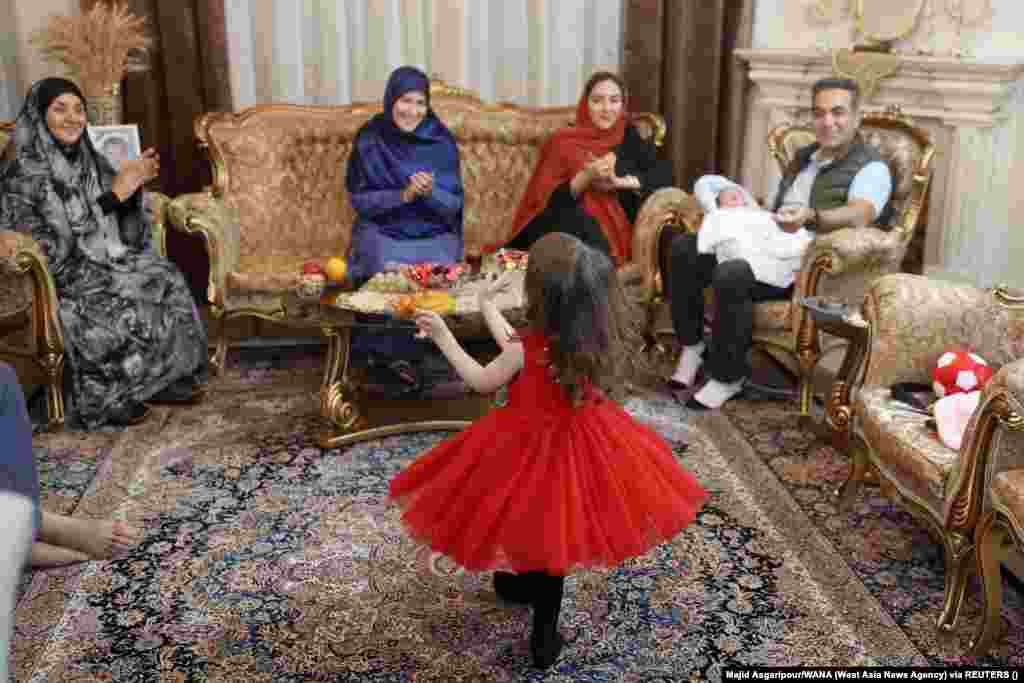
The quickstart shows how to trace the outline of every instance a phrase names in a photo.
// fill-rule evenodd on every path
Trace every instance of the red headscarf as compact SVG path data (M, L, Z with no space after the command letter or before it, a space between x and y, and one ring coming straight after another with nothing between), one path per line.
M568 182L592 159L606 154L622 143L626 124L625 103L618 119L611 128L603 130L595 126L591 118L586 94L578 102L575 126L568 126L556 132L543 146L537 165L518 207L513 222L513 231L508 240L512 239L535 217L545 209L552 194L557 187ZM587 189L583 194L583 207L600 225L609 241L613 258L619 266L631 257L632 227L615 193Z

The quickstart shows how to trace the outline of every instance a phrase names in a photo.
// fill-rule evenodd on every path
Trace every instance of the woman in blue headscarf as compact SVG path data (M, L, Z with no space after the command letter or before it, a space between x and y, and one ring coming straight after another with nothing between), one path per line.
M358 216L353 232L349 272L354 283L360 285L390 263L455 263L463 257L463 190L458 149L454 137L430 107L429 79L421 70L405 65L392 72L385 90L383 111L368 121L358 132L348 161L346 186ZM371 366L383 367L385 385L397 379L405 392L420 390L425 383L410 361L422 366L430 353L407 333L363 333L354 334L352 343L355 353L368 356Z
M352 279L358 284L382 270L387 262L414 263L452 263L461 259L463 246L462 225L463 191L458 150L454 137L430 107L429 80L423 71L404 65L392 73L386 86L383 112L373 117L357 134L347 169L346 186L358 216L353 235L350 269Z

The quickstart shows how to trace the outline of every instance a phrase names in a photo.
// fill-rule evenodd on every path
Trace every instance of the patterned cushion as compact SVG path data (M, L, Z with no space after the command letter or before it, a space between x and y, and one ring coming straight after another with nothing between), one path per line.
M209 114L203 129L224 186L223 201L238 210L242 226L238 271L268 273L308 258L347 253L355 214L344 186L346 165L357 130L377 111L377 107L306 107L277 105L253 109L241 114ZM572 120L574 108L527 109L486 107L468 100L441 96L435 98L432 105L459 143L466 197L464 216L465 252L478 253L482 245L506 239L513 214L534 166L540 146L552 133ZM230 277L236 287L266 287L266 281L248 282L236 276Z
M901 489L911 492L931 509L936 518L940 518L943 502L945 481L960 453L945 446L934 432L925 427L925 416L896 408L890 399L890 388L872 385L863 387L857 394L854 409L863 437L874 453L880 467L890 479L899 483Z
M1000 510L1008 516L1019 535L1024 535L1024 469L1013 469L998 473L991 483L990 494L993 507Z

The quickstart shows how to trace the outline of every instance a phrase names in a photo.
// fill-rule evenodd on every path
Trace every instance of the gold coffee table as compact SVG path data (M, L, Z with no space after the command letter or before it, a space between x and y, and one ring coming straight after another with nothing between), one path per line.
M359 291L338 292L333 303L326 303L294 293L284 297L285 319L289 325L319 329L329 344L319 395L321 415L332 425L318 440L323 448L332 448L391 435L421 431L453 431L463 429L490 407L491 398L473 394L452 399L372 399L368 397L351 365L351 343L353 330L407 331L410 336L415 332L412 322L393 317L394 305L403 294ZM455 299L455 312L444 317L458 338L488 334L477 303L477 293L491 275L486 273L451 292ZM509 290L497 296L494 303L513 322L519 322L523 313L522 282L525 272L516 270ZM376 324L361 323L358 319L361 313L386 317L387 322ZM433 344L428 340L423 340L424 345Z

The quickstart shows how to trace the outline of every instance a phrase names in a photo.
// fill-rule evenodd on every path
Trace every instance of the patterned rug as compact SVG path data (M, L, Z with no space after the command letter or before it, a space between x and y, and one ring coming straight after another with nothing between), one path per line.
M548 672L530 668L526 644L530 610L498 602L487 575L467 574L409 540L384 496L389 478L443 435L416 433L324 452L314 442L322 425L315 414L320 358L296 353L266 360L248 358L213 383L203 405L181 408L159 407L146 423L123 431L42 433L35 438L47 508L80 516L128 518L146 529L145 541L126 558L30 574L18 605L13 667L18 681L499 681L526 680L637 681L718 680L726 665L924 665L956 662L957 645L939 642L931 628L941 595L941 562L915 526L869 489L856 511L840 516L823 495L845 471L839 456L790 428L793 413L784 403L736 404L724 415L689 416L671 397L645 392L627 406L677 445L680 459L713 493L697 522L674 540L612 571L575 573L568 581L561 625L570 644ZM972 603L963 616L972 622L978 611Z
M1008 631L989 657L973 658L964 656L974 628L981 620L981 583L972 578L955 633L943 634L934 627L943 603L944 568L941 544L930 536L924 525L880 493L878 486L864 486L849 509L838 510L830 493L844 482L848 473L848 458L796 427L797 409L795 402L735 401L728 403L720 415L692 419L691 424L699 424L720 443L737 427L747 444L784 484L803 512L843 558L858 579L934 666L1024 666L1024 597L1019 588L1004 580L1002 613Z

